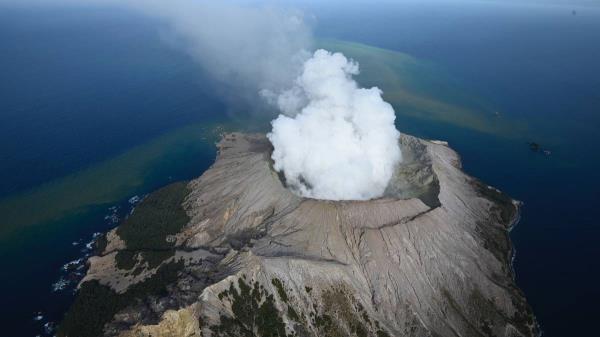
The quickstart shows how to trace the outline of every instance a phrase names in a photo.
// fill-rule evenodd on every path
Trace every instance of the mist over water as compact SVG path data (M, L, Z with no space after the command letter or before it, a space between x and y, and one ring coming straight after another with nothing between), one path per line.
M358 63L349 60L341 54L318 50L311 57L309 51L312 45L312 35L300 12L288 9L236 4L232 2L213 3L206 1L192 1L178 0L170 2L130 0L124 3L134 9L165 21L170 28L167 33L174 40L222 84L222 91L226 98L244 99L252 109L263 107L265 101L273 104L283 113L272 122L273 129L269 136L274 146L273 157L276 171L283 172L290 187L301 195L315 198L341 200L374 198L382 195L392 174L394 167L401 159L398 141L399 133L394 126L395 114L390 104L383 101L379 88L361 89L350 76L358 74Z

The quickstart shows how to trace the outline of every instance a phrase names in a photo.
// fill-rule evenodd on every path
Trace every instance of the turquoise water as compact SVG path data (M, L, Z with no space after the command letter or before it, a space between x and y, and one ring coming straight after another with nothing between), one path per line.
M600 10L592 7L577 8L577 16L567 7L465 3L461 4L403 4L372 6L307 6L316 16L316 32L320 37L350 40L407 54L390 53L365 46L322 42L327 46L347 52L363 64L360 82L380 85L396 109L399 130L426 138L445 139L461 154L465 170L525 202L522 221L511 234L517 250L515 265L518 285L525 291L547 336L591 335L598 299L596 261L600 255L597 224L600 157L595 137L600 130ZM0 250L3 328L7 335L35 335L42 332L42 323L59 320L71 297L72 285L61 292L52 292L52 284L69 274L61 271L63 263L81 257L83 245L97 232L113 227L110 215L124 216L132 206L127 199L148 192L167 183L199 175L214 160L214 142L220 130L242 128L225 113L227 107L197 64L159 39L160 24L131 13L113 9L71 8L0 8L0 176L0 212L5 215L0 225ZM529 150L528 141L536 141L552 152L549 157ZM45 316L40 322L32 319L39 310ZM269 125L261 120L256 127L265 129Z

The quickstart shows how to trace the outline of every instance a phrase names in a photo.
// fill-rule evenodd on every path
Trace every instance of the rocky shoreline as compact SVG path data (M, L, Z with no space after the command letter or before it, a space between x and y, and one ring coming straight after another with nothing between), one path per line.
M508 233L518 220L521 203L461 172L460 157L443 142L430 142L403 134L400 143L405 159L382 198L366 201L329 201L301 198L285 187L285 183L272 168L270 142L262 135L233 133L222 136L216 161L202 176L188 183L177 183L150 194L121 225L108 233L100 254L89 259L89 269L79 288L78 296L58 330L59 336L421 336L537 336L540 332L534 316L522 293L515 284L512 267L513 249Z

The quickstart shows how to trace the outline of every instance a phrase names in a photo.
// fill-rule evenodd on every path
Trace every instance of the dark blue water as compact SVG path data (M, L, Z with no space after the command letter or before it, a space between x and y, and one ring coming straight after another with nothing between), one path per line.
M0 13L0 108L0 176L11 179L0 179L0 197L26 189L90 165L175 127L198 121L210 114L218 114L225 109L205 83L201 69L184 54L170 48L159 39L160 25L129 12L97 8L48 8L14 9L1 8Z
M33 190L45 183L90 168L159 136L190 124L221 119L225 109L202 70L186 55L164 43L159 39L160 25L133 13L107 8L55 7L17 8L0 6L0 200ZM60 270L63 264L86 253L84 244L90 240L94 232L107 230L115 225L104 216L112 214L111 207L119 204L122 217L130 206L125 199L92 205L74 211L58 219L50 219L41 224L25 227L15 235L0 236L0 296L2 303L0 314L5 336L33 336L43 333L42 324L59 321L70 302L74 283L61 292L52 292L52 284L61 278L74 277ZM172 149L172 155L157 151L162 157L151 161L154 165L138 176L142 181L133 183L126 193L142 195L172 181L187 179L197 176L212 163L215 154L211 143L207 149L179 140L180 148ZM122 174L124 170L113 172L100 172L91 176L111 185L111 174ZM26 205L20 211L24 213L35 212L44 205ZM39 310L45 317L40 321L34 321L33 317ZM0 219L0 229L11 226ZM87 186L81 186L81 194L86 193ZM48 197L60 199L64 195L51 195ZM151 153L142 156L150 162Z
M598 138L600 131L600 8L484 3L460 4L403 4L372 6L318 7L318 32L324 36L355 40L373 45L400 51L435 62L455 77L463 85L497 107L504 117L527 121L528 131L517 137L491 136L442 124L407 119L398 121L399 129L426 137L446 139L461 154L465 170L525 202L522 220L511 236L517 250L515 266L518 284L525 292L537 315L546 336L595 336L594 319L598 316L600 299L598 263L600 256L599 189L600 155ZM551 149L552 155L548 157L529 151L526 141L537 141Z
M600 11L592 7L577 8L574 16L570 7L509 5L470 2L461 4L313 5L307 7L316 14L317 35L356 41L403 52L434 63L453 76L457 83L500 111L502 118L526 122L527 128L522 135L490 135L434 121L405 117L399 118L398 126L402 131L424 137L447 140L461 154L465 170L525 202L522 221L511 235L517 249L516 270L518 284L525 292L547 336L585 336L594 334L593 319L599 315L598 262L600 255L598 220L600 153L596 137L600 132ZM44 183L86 169L183 126L222 119L227 106L214 94L214 89L198 65L178 50L171 48L159 39L160 24L129 12L105 8L0 8L0 198L9 198ZM3 331L12 336L39 334L41 323L32 320L35 311L42 310L49 320L58 320L71 298L50 292L50 286L61 274L62 263L81 255L81 245L73 246L72 241L89 240L93 232L114 226L104 218L110 206L119 205L122 213L129 207L126 199L89 207L75 214L25 230L11 242L21 249L0 250ZM215 151L190 146L188 150L162 158L131 194L143 194L170 181L195 177L211 163ZM529 151L527 141L536 141L552 151L551 157Z

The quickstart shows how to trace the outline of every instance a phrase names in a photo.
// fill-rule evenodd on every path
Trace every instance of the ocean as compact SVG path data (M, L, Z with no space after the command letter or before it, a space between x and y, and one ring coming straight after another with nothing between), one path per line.
M483 113L499 113L495 121L488 124L500 126L501 121L509 121L515 126L501 129L496 134L429 120L399 119L398 129L426 137L446 140L461 155L465 171L525 202L521 220L511 234L516 250L515 268L517 283L524 291L538 318L545 336L583 336L596 334L592 323L599 312L597 304L600 299L599 274L596 267L600 252L599 238L600 166L600 153L597 149L600 124L600 8L487 2L395 4L370 7L348 5L342 14L333 6L320 9L318 35L356 41L383 48L400 51L433 63L451 76L458 85L479 98L491 110ZM537 142L552 152L549 156L530 151L527 142Z
M129 12L114 9L61 7L41 8L0 8L0 177L0 210L4 216L0 223L0 263L2 267L0 286L3 305L0 310L6 336L51 335L52 326L59 320L70 303L80 263L63 270L63 265L90 253L85 246L95 233L108 230L132 208L129 198L143 195L172 181L191 179L201 174L214 161L216 132L226 116L224 103L217 98L202 69L186 55L162 42L156 23Z
M343 52L361 62L360 84L380 86L396 110L398 130L418 136L446 140L461 156L466 172L524 202L521 221L511 234L517 253L514 265L517 281L535 311L545 336L592 335L599 297L597 260L600 255L598 219L600 152L596 149L600 123L600 8L512 4L490 2L428 3L384 3L366 8L358 3L304 6L315 15L315 32L322 47ZM64 265L89 253L85 245L97 233L111 228L131 210L138 197L170 182L195 178L214 161L214 143L222 130L248 128L228 112L229 108L201 67L188 56L161 39L162 24L136 14L115 8L55 6L31 8L0 6L0 184L0 252L3 332L11 336L45 335L69 305L81 264ZM551 154L531 151L529 142L536 142ZM255 128L267 130L269 123L260 120Z

